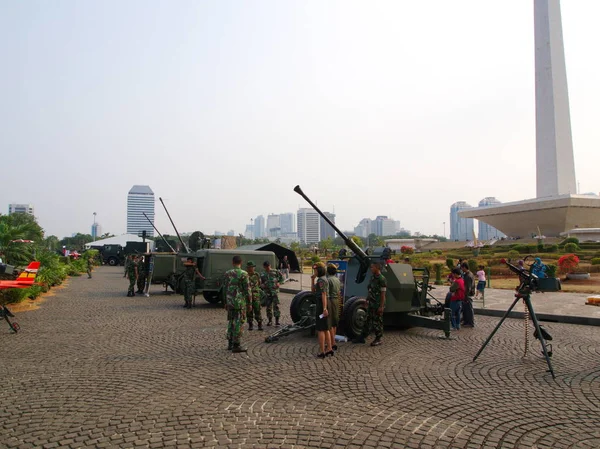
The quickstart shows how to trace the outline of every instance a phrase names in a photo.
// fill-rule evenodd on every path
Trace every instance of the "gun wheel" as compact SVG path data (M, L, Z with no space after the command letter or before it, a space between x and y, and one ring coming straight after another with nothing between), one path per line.
M350 338L356 338L360 336L365 325L367 316L367 303L365 299L360 297L352 297L344 304L342 317L344 332Z
M16 333L20 330L20 327L18 323L17 322L16 322L9 323L9 324L12 330Z

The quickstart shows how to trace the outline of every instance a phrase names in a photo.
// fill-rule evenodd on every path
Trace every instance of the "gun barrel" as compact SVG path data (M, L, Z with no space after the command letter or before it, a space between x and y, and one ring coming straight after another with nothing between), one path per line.
M189 248L185 244L182 239L170 215L161 197L159 197L159 199L164 208L167 215L173 226L177 236L182 246L187 253L191 252L190 251Z
M340 230L336 226L303 192L298 184L294 189L294 191L304 198L317 212L337 233L344 241L348 247L352 250L359 259L364 260L368 260L368 256L364 252L353 240L349 238Z
M145 217L156 231L158 234L169 248L170 248L173 253L177 253L164 237L160 232L155 226L146 214L145 212L142 212Z

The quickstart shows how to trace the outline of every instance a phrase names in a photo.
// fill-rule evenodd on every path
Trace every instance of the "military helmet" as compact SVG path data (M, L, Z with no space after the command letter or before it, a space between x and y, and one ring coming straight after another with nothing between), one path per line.
M264 260L263 266L266 267L271 265L269 261L267 259L265 262Z
M250 260L249 260L246 265L248 266L246 267L256 267L256 265L254 261Z

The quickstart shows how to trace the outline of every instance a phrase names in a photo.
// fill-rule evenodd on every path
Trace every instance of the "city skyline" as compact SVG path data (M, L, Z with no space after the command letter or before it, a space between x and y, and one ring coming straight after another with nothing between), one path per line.
M430 235L443 233L443 223L448 221L448 206L458 197L474 205L486 195L509 202L536 197L535 163L534 42L532 1L507 0L501 4L480 1L374 2L330 1L325 5L291 0L277 5L258 0L251 5L185 1L169 4L148 0L141 9L136 2L38 3L27 1L0 4L2 44L6 68L0 77L8 88L0 107L4 130L0 142L7 166L23 155L37 162L27 167L27 175L38 182L24 182L22 170L6 171L0 201L35 203L35 214L48 235L70 235L73 231L88 232L94 210L106 233L125 233L126 190L135 184L149 185L164 199L180 230L242 230L256 211L296 210L305 205L291 189L299 183L317 204L335 205L336 221L342 230L350 230L363 218L382 214L401 218L403 226ZM561 3L576 174L581 192L600 191L595 170L600 162L600 132L595 121L595 107L600 101L600 61L588 55L595 54L595 19L600 13L600 2L593 0ZM168 153L194 171L195 184L164 156ZM173 234L169 219L161 211L154 222L162 232ZM480 162L467 168L465 157ZM101 179L99 169L111 167Z

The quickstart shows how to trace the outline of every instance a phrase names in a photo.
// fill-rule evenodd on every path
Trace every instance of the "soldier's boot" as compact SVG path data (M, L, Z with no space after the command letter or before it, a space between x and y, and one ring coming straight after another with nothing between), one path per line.
M226 349L231 350L233 349L233 343L232 339L229 339L228 342L228 348Z
M267 326L272 326L272 320L270 317L267 323Z
M251 331L253 330L253 323L254 322L250 321L248 326L248 330Z
M262 321L259 321L258 324L258 330L261 331L263 330Z
M279 317L277 317L276 316L275 321L276 319L275 326L280 326Z
M232 353L242 353L247 352L247 348L243 347L238 343L237 343L233 345Z
M380 337L376 337L374 341L371 344L371 346L378 346L382 344L382 338Z
M360 335L360 336L352 340L353 343L361 344L365 344L366 342L366 337L364 335Z

